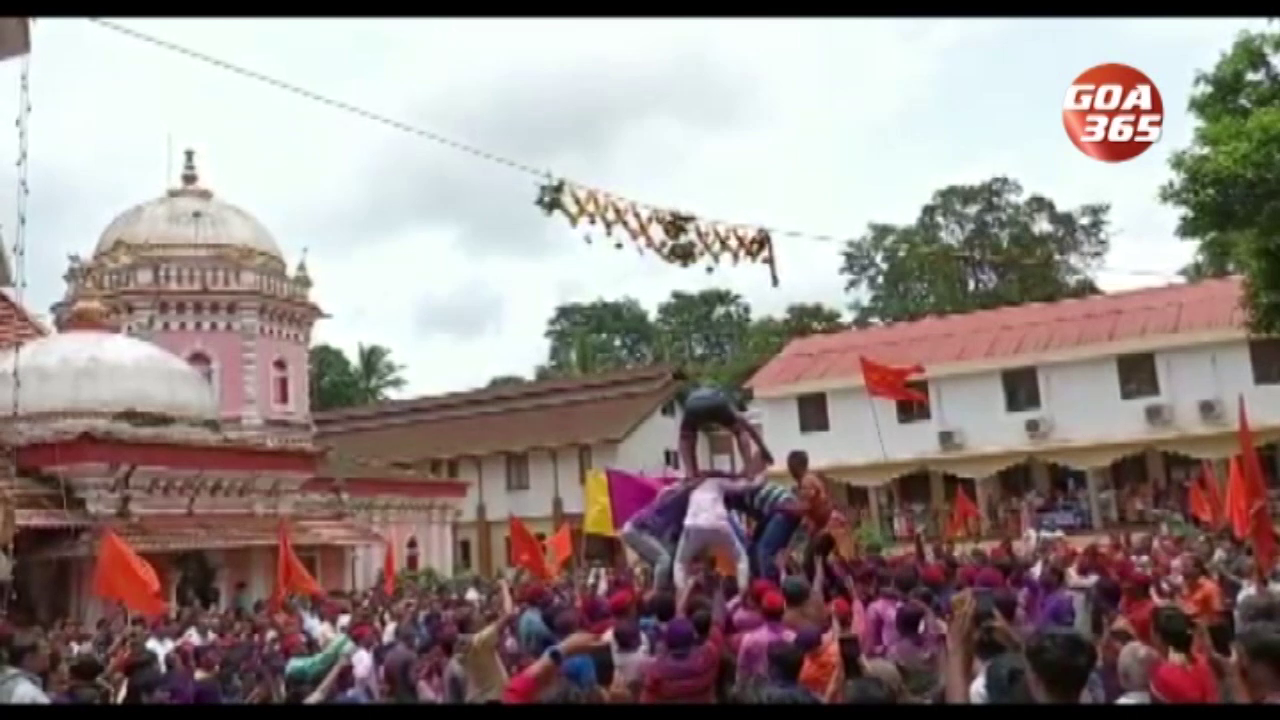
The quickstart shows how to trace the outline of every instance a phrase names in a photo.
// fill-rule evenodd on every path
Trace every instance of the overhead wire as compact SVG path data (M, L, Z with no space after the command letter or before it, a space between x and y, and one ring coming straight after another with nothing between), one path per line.
M212 55L100 17L90 17L88 22L135 40L259 83L313 102L416 137L489 163L544 181L558 177L548 169L539 167L392 117ZM716 225L759 228L774 238L785 238L824 243L853 243L853 238L801 230L774 227L766 224L712 219L698 214L675 210L669 206L631 200L627 196L566 178L568 185L602 193L642 207L692 216L703 222ZM1167 279L1177 278L1176 272L1122 268L1102 265L1097 271L1124 275L1157 277Z

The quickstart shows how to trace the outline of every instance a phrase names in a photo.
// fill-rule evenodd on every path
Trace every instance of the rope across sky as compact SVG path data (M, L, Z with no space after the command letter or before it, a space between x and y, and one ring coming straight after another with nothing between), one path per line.
M717 220L655 204L638 202L608 191L559 177L546 168L540 168L387 116L162 38L101 18L87 18L100 27L187 58L425 140L475 158L535 178L540 184L536 203L546 214L561 213L573 224L598 225L610 235L614 228L626 233L640 248L652 250L666 262L686 266L705 260L710 268L721 256L773 265L773 246L779 238L846 244L851 238L751 223ZM1098 270L1117 274L1173 279L1177 274L1162 271L1129 269L1103 266Z

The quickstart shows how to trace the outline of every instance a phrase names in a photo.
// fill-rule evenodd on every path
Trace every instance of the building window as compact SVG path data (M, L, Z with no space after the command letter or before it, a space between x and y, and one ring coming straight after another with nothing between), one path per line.
M594 464L592 450L590 446L579 446L578 451L578 460L579 480L580 484L585 485L585 481Z
M458 555L456 565L462 570L467 571L472 568L472 547L469 539L462 539L458 541Z
M713 456L733 456L735 449L735 438L730 434L723 432L715 432L707 435L709 453Z
M405 568L411 572L417 572L419 568L419 550L418 543L415 537L410 537L406 543L405 556Z
M290 384L288 372L288 364L282 359L277 358L272 365L272 394L274 405L287 407L290 403Z
M529 471L529 458L527 454L521 453L509 453L506 457L506 487L508 491L528 490L530 486Z
M1249 344L1249 351L1254 381L1256 385L1271 385L1280 384L1280 338L1252 339Z
M1001 376L1007 412L1013 413L1038 410L1042 407L1038 380L1038 373L1036 367L1029 367L1004 371Z
M825 432L829 430L829 420L827 402L827 397L825 393L811 393L797 396L796 401L800 433L807 433Z
M435 477L440 477L444 471L445 467L443 461L439 459L431 459L428 464L429 470L429 474Z
M664 468L674 470L680 470L680 457L678 451L669 449L663 451Z
M929 389L927 381L911 381L906 383L906 387L921 394L927 399L923 402L919 402L911 400L902 400L896 401L896 414L899 424L907 424L931 420L931 412L929 399Z
M212 386L214 382L214 374L213 363L211 359L207 354L198 351L191 354L187 360L188 364L194 369Z
M451 479L458 479L460 474L459 461L455 459L446 460L445 476Z
M675 400L669 400L661 406L660 415L666 417L675 417L677 413L677 408Z
M1120 395L1122 400L1127 400L1154 397L1160 395L1160 388L1154 355L1149 353L1117 356L1116 361Z

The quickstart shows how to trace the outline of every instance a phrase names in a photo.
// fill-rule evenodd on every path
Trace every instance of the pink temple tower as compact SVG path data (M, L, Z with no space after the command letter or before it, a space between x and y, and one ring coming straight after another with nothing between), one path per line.
M183 358L207 378L219 403L222 430L232 436L256 437L271 444L310 444L313 432L309 403L308 350L312 326L324 314L309 296L312 284L302 260L290 274L281 250L268 230L248 212L221 200L200 184L192 150L187 150L179 187L169 190L164 196L135 206L116 217L102 233L90 264L73 255L66 275L67 293L52 309L59 322L82 293L90 292L112 307L124 333L154 342ZM91 263L97 270L87 277L85 270Z

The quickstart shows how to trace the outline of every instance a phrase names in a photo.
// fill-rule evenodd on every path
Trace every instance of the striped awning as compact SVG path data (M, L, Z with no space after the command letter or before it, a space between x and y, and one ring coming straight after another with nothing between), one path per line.
M260 517L203 515L174 517L144 517L126 521L113 521L100 525L112 529L135 550L142 553L167 553L202 550L274 547L278 542L279 518ZM298 519L290 521L291 537L295 547L322 546L356 546L382 543L383 539L369 528L346 520L330 519ZM37 552L40 557L87 557L95 552L98 532L85 532L81 537Z

